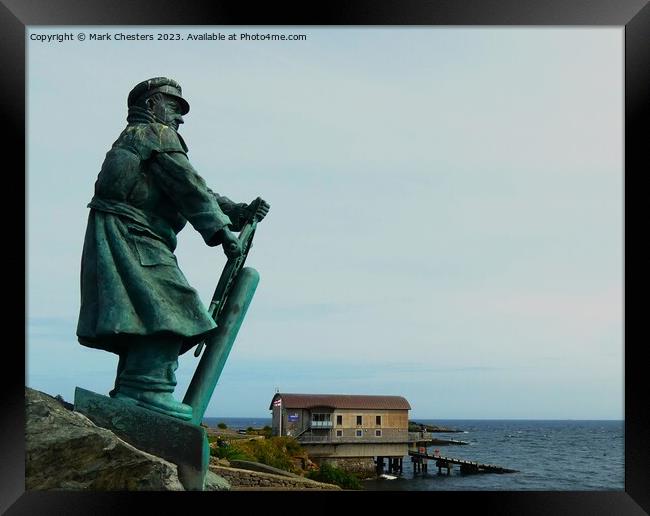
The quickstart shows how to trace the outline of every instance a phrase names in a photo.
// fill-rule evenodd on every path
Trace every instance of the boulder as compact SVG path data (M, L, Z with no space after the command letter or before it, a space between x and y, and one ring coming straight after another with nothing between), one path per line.
M222 491L231 490L231 485L229 481L222 477L209 470L206 472L205 483L204 491Z
M140 450L127 443L108 430L97 426L86 417L65 407L60 401L43 392L26 388L25 398L26 404L26 460L25 481L27 490L93 490L110 491L117 490L140 491L184 491L183 487L178 478L176 465Z

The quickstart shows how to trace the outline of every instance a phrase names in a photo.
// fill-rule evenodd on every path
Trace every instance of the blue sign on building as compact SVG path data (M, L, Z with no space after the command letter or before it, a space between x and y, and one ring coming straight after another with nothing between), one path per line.
M300 418L298 413L289 413L288 416L288 422L295 422L299 420L299 418Z

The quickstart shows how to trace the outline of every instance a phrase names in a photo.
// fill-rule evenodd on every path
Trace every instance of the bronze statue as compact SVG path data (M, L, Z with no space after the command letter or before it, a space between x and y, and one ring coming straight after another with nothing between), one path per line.
M259 197L249 204L237 203L212 191L188 160L186 144L177 131L190 108L177 81L159 76L137 84L128 95L128 124L107 153L95 184L95 194L88 206L90 210L83 249L81 268L81 304L77 330L78 341L85 346L106 350L119 355L116 379L109 396L185 420L192 420L192 407L173 398L179 356L212 334L217 325L179 268L174 253L177 235L188 222L199 232L208 246L221 246L230 260L242 255L242 247L235 233L252 220L261 221L269 211L269 204Z

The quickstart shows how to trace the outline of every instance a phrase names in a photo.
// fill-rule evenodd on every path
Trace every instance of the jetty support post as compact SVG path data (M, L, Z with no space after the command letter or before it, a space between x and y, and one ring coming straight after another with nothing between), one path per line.
M378 476L382 474L384 469L384 458L382 457L377 457L376 460L376 473Z

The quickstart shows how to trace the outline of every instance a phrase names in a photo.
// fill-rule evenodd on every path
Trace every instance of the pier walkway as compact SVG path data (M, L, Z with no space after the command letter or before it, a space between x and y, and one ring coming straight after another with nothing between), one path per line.
M427 459L435 460L438 468L438 473L441 473L443 468L447 469L447 474L449 475L453 464L459 465L461 473L514 473L519 471L491 464L485 464L458 458L454 458L437 455L432 455L422 452L409 450L409 454L414 465L414 472L427 472Z

